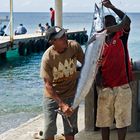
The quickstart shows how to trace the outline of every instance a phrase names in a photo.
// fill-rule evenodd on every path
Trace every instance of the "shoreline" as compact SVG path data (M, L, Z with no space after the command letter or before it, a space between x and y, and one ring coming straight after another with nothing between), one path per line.
M11 129L7 131L0 135L0 140L36 140L33 137L34 133L39 132L41 130L43 130L43 120L44 122L43 114L41 114L36 117L31 119L25 123L21 124L21 125L14 129ZM75 140L101 140L101 135L100 131L86 131L84 130L85 126L84 122L85 120L85 115L84 117L85 110L84 112L85 108L84 105L80 105L78 115L78 123L79 133L75 135ZM59 114L57 120L58 132L56 136L55 135L55 140L64 140L64 138L61 134L63 133L63 128L61 118L60 120L61 116ZM126 138L126 140L139 140L140 138L140 133L138 132L128 132ZM116 130L117 129L111 131L110 139L116 140L118 139Z
M25 112L11 113L4 115L0 116L0 135L4 133L5 132L18 127L19 126L25 123L41 114L42 114L41 110L40 113L32 112Z
M40 131L41 130L43 130L44 122L43 124L44 118L43 114L41 114L37 116L38 117L33 118L26 122L20 125L16 128L13 128L1 134L0 135L0 140L10 140L8 139L13 140L17 139L20 140L32 140L33 138L33 134ZM79 132L83 130L85 126L84 125L84 119L85 121L84 112L84 105L80 105L78 113L78 124ZM57 136L61 136L59 135L63 134L63 127L62 120L60 115L58 115L57 118L57 125L58 127Z

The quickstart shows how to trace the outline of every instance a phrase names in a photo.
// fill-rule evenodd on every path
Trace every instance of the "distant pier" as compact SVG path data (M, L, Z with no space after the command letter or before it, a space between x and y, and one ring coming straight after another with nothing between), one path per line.
M10 41L10 36L0 36L0 59L6 59L6 53L11 50L18 49L19 55L24 56L24 55L28 55L34 52L37 52L44 51L49 47L49 43L45 39L45 34L42 35L41 33L33 33L35 34L31 34L17 35L13 37L13 42ZM87 32L86 30L82 30L80 31L69 31L66 33L69 40L70 39L75 40L81 44L82 45L83 45L87 42L88 38Z

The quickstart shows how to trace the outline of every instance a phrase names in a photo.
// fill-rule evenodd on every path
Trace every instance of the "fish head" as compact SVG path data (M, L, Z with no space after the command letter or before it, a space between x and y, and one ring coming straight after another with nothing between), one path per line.
M104 23L103 10L103 6L100 6L100 7L95 3L94 17L93 22L95 24L93 24L95 32L98 32L104 29Z

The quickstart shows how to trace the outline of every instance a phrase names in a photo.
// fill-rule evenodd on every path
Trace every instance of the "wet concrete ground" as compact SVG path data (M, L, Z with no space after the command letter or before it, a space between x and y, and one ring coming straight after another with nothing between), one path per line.
M43 122L44 120L43 115L40 115L24 124L23 124L15 129L12 129L0 135L0 140L34 140L33 136L34 134L35 133L41 131L39 130L43 130ZM101 140L101 136L100 131L96 132L94 132L84 131L84 119L85 121L84 114L84 107L80 107L79 112L78 124L79 126L79 132L76 136L76 140ZM61 118L59 115L57 121L58 131L58 135L56 136L56 140L64 140L63 136L61 135L63 132L63 128ZM127 136L126 140L140 140L140 132L129 132L127 135ZM117 134L116 130L112 130L110 140L117 140Z

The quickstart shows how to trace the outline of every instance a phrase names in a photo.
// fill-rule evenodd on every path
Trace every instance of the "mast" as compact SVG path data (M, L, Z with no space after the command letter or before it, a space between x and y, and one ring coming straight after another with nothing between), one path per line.
M10 42L13 43L13 0L10 0Z

